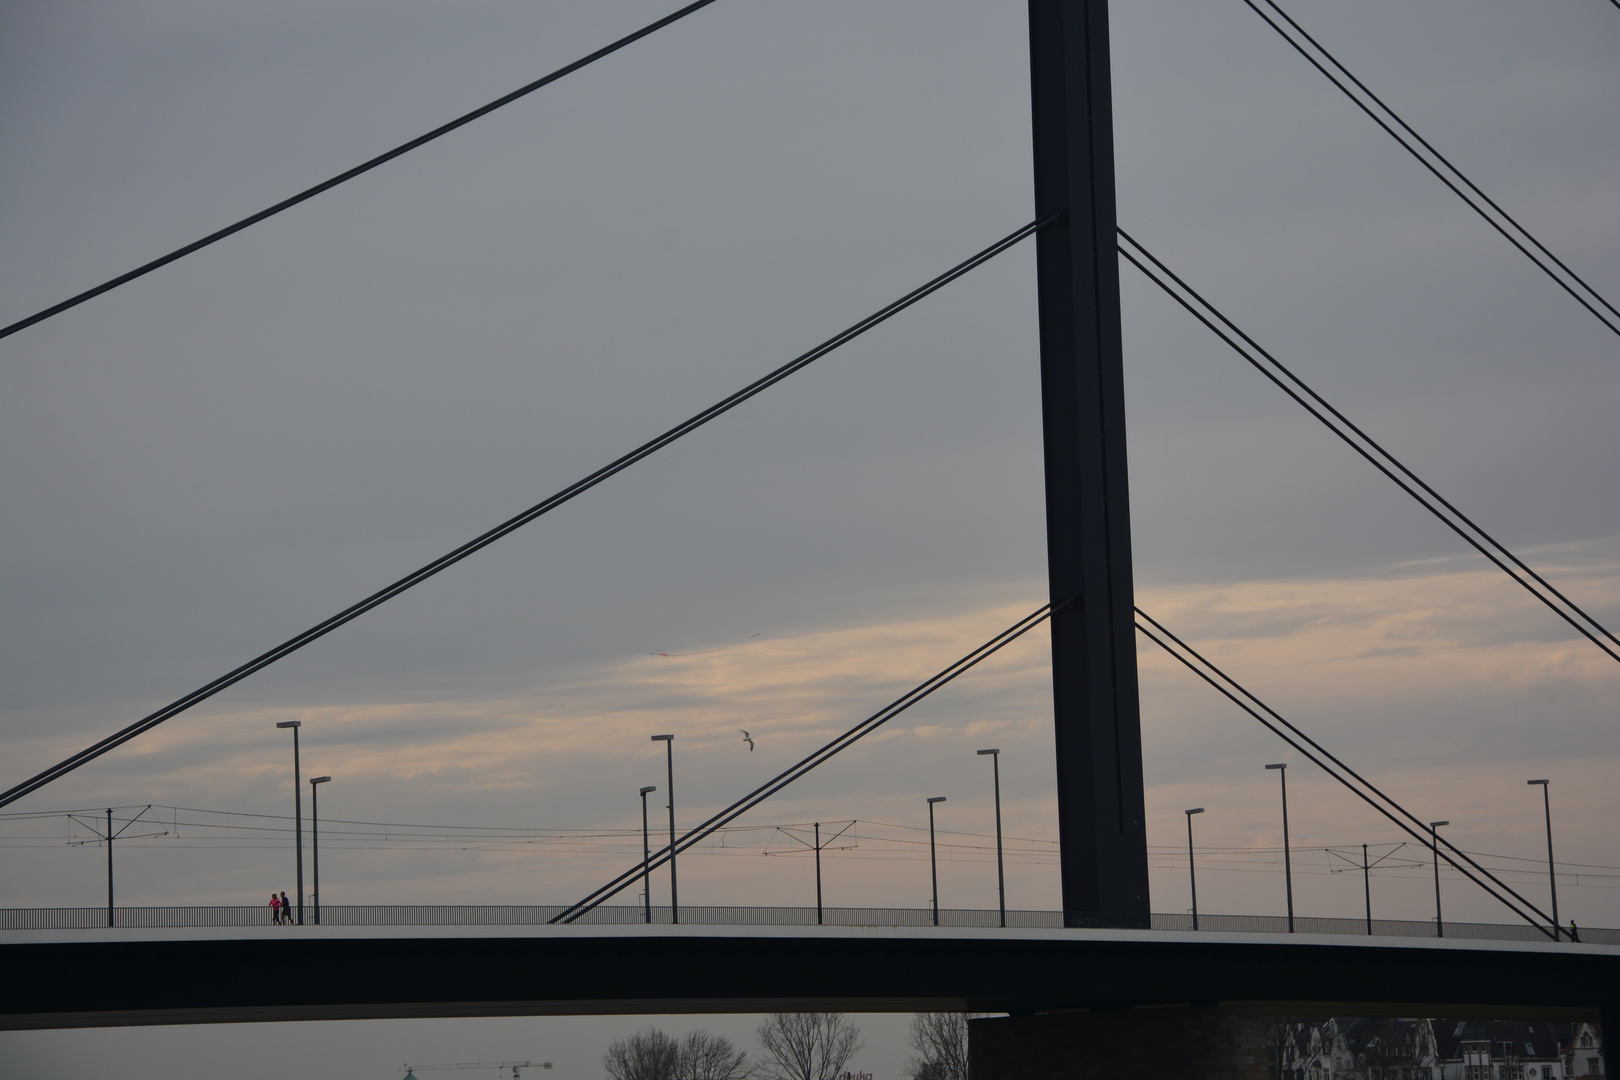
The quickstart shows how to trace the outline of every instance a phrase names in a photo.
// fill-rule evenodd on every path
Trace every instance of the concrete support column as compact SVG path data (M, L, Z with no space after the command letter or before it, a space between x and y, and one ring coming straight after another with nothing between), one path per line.
M969 1020L969 1077L974 1080L1110 1080L1140 1076L1172 1076L1179 1080L1269 1080L1265 1022L1259 1007L1215 1006L1108 1010Z

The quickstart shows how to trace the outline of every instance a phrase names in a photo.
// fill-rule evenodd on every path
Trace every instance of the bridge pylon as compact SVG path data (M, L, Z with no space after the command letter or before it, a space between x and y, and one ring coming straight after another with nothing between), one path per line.
M1049 581L1055 610L1051 620L1062 896L1066 925L1146 926L1149 909L1141 740L1135 646L1118 267L1107 0L1029 0L1035 202L1038 219L1048 220L1036 237Z

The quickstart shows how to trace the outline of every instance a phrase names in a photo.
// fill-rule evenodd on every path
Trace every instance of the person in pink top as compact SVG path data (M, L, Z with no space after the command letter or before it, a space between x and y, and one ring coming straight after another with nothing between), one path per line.
M281 901L279 897L276 893L272 892L269 904L271 911L273 924L280 924L282 920L281 905Z

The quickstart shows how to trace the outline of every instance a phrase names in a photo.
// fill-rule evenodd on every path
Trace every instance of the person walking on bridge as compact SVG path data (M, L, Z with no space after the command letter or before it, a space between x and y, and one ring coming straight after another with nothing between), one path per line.
M281 923L281 900L275 892L272 892L269 905L271 912L273 925L277 925Z
M280 908L282 915L282 925L293 925L292 906L284 890L280 894Z

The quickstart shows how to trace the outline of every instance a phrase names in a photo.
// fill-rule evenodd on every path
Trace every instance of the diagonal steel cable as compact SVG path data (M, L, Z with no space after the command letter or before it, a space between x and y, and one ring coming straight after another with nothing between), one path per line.
M1303 408L1460 537L1610 657L1620 663L1620 654L1599 638L1599 634L1620 648L1620 638L1550 583L1434 489L1272 355L1131 236L1121 228L1119 234L1135 251L1121 244L1117 250L1154 283ZM1267 362L1263 363L1216 323L1222 324ZM1165 280L1166 276L1188 295L1183 296ZM1531 581L1517 574L1507 563L1517 566ZM1162 277L1143 262L1144 258L1162 273ZM1547 591L1542 593L1531 580ZM1553 598L1565 604L1567 612Z
M459 128L602 58L710 4L715 0L697 0L685 7L460 117L269 207L90 289L0 329L0 338L8 336L136 279L305 201Z
M1559 258L1482 190L1362 82L1273 0L1263 0L1330 63L1450 172L1450 176L1422 154L1364 101L1353 92L1252 0L1243 0L1253 11L1421 164L1556 283L1614 333L1620 336L1620 311ZM1521 236L1586 291L1584 295L1557 274L1520 241ZM1486 203L1520 235L1515 236L1458 186L1459 182ZM1609 312L1608 317L1592 304L1593 299Z
M1056 610L1067 604L1067 600L1038 608L787 769L678 838L673 846L676 856L844 750L1046 620ZM664 865L671 856L671 845L666 844L645 861L636 864L547 921L570 923L637 881L644 873Z
M1185 656L1138 622L1137 629L1336 780L1411 836L1428 845L1432 841L1421 820L1277 712L1219 667L1138 607L1134 612L1184 651ZM1485 878L1510 895L1517 904L1507 899L1456 861L1450 853L1438 852L1452 866L1520 917L1556 939L1530 912L1550 925L1550 917L1443 836L1438 841ZM1372 797L1385 803L1416 826L1416 831ZM1264 711L1273 719L1268 720L1237 695ZM1320 758L1296 741L1295 736L1320 754ZM1291 735L1278 729L1280 723ZM1337 770L1354 779L1354 784ZM1530 913L1519 908L1521 903Z
M499 525L243 665L0 794L0 806L8 805L307 645L569 501L785 379L1029 237L1051 217L1026 224L967 259L806 352L640 446Z

